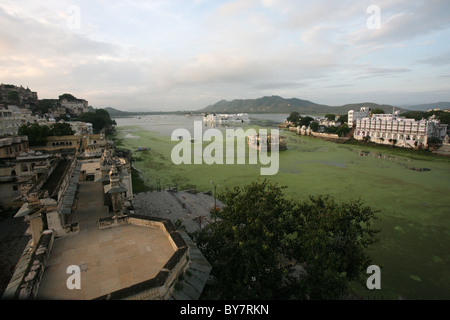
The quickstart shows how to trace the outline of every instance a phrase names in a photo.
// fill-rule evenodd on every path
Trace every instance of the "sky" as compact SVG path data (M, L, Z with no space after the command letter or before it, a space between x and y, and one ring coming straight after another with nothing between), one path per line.
M173 111L198 110L223 99L251 99L272 95L309 100L319 104L336 105L363 102L371 102L401 106L444 101L450 101L450 1L446 0L327 0L302 1L296 0L245 0L225 1L205 0L121 1L109 0L71 1L1 0L0 5L0 83L25 86L38 93L39 99L55 98L64 93L70 93L78 98L85 99L95 108L113 107L125 111Z

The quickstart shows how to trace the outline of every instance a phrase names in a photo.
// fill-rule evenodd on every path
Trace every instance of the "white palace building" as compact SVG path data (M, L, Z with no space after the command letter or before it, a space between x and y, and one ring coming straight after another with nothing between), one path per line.
M250 122L249 117L247 113L239 113L237 114L210 114L206 115L203 119L204 122L211 123L217 123L221 124L230 123L248 123Z
M428 119L418 120L402 117L398 111L393 114L374 114L360 118L355 121L356 125L353 137L357 140L363 140L370 137L370 141L378 144L395 145L399 147L412 148L426 148L428 145L428 140L431 138L439 139L441 142L445 137L447 133L447 124L441 124L440 121L433 116Z

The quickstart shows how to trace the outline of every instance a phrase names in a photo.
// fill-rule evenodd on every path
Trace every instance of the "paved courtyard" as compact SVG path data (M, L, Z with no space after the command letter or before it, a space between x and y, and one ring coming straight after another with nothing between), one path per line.
M141 226L126 225L100 230L98 226L98 218L109 216L108 209L103 206L102 184L97 182L80 182L78 207L74 216L74 221L79 223L80 230L78 234L61 238L55 240L47 266L37 295L37 299L92 299L152 278L157 274L174 252L173 248L163 230ZM71 274L67 274L66 270L71 265L81 266L81 289L68 290L66 283Z

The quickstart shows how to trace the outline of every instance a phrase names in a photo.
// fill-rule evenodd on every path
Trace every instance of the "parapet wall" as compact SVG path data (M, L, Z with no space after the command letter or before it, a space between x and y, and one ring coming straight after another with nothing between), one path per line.
M162 229L168 238L175 252L155 277L140 283L127 287L97 298L96 300L156 300L168 298L171 295L175 281L183 272L189 261L189 247L179 233L175 229L171 221L166 219L133 214L111 217L99 219L99 229L108 228L126 224Z
M54 239L54 232L51 230L45 230L42 234L31 257L27 267L20 282L11 296L5 296L6 300L10 298L23 300L35 298L38 291L41 280L44 273L46 264L52 248Z

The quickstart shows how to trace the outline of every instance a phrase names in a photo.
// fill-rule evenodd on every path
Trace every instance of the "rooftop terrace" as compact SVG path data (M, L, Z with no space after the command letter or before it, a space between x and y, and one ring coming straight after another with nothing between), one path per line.
M78 222L80 230L78 234L61 238L55 240L37 295L37 299L93 299L147 280L155 277L171 257L175 251L164 230L129 224L103 229L99 229L99 219L109 217L108 209L103 205L102 184L93 182L81 182L79 197L80 201L73 220ZM69 290L65 284L70 275L65 272L70 265L79 265L81 270L81 289Z

